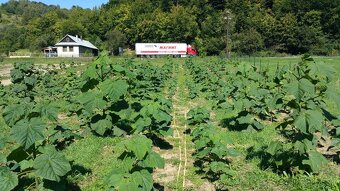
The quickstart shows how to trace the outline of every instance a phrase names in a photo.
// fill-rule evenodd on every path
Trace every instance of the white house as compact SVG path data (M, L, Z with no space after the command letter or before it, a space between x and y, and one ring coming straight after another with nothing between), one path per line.
M78 36L67 35L61 39L56 45L55 43L55 47L57 47L57 51L58 57L74 57L93 56L97 56L98 54L98 48L96 47L90 42L78 37Z

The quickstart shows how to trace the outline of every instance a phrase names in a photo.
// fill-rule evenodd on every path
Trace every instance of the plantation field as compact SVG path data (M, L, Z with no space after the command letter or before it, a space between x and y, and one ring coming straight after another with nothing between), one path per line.
M85 190L89 191L106 190L287 190L340 190L340 184L340 85L340 58L238 58L230 61L216 57L176 59L169 58L153 59L139 59L111 58L104 55L93 61L50 70L36 70L37 66L30 63L14 65L10 76L14 84L0 87L0 138L0 190Z

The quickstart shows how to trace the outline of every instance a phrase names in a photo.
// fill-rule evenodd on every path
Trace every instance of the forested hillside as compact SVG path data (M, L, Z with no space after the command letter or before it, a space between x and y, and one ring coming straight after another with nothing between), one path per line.
M0 53L22 49L30 49L30 51L39 51L42 47L55 44L59 39L68 34L81 36L90 41L102 50L108 50L113 52L120 46L134 48L134 42L182 42L193 44L198 50L200 55L216 55L226 52L226 44L229 44L228 49L234 53L243 54L265 54L269 55L275 53L301 54L307 52L320 55L340 55L340 1L330 0L232 0L225 1L214 0L112 0L100 7L92 9L83 9L79 7L74 7L70 10L61 8L57 6L48 6L44 4L25 0L15 1L11 0L0 6Z

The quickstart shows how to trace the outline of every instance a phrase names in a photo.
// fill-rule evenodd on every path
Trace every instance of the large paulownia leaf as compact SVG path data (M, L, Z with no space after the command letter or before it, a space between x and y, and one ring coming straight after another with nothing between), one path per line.
M5 154L1 153L0 154L0 165L2 163L6 163L7 161L7 156Z
M150 173L146 170L140 170L142 171L137 171L132 174L132 180L138 185L139 185L140 190L144 191L148 191L152 190L153 184L152 174Z
M127 82L123 80L118 80L116 81L109 79L101 83L99 86L102 92L107 96L114 102L118 101L120 97L124 95L127 92L128 86Z
M33 118L29 121L26 119L20 121L16 124L15 124L11 130L11 134L12 138L26 149L27 149L37 141L44 140L45 136L44 135L44 130L46 129L46 125L41 119L37 118Z
M266 152L273 156L275 156L277 152L281 150L283 148L282 143L276 141L272 141L268 146L268 149L267 147Z
M106 106L107 102L104 100L102 95L100 94L102 93L89 92L85 92L87 93L83 93L79 98L79 102L82 104L83 104L84 109L89 113L92 113L94 109L104 109Z
M165 162L163 158L157 153L152 151L153 152L149 152L144 161L143 161L146 166L147 167L154 168L158 167L156 168L164 168Z
M220 158L224 158L222 157L226 156L226 154L227 150L226 152L227 147L223 146L216 146L211 149L211 153L217 154L216 155Z
M121 171L120 169L112 171L108 181L109 186L113 187L115 189L113 190L126 191L124 190L133 191L150 191L152 188L153 184L152 175L146 170L136 171L131 174Z
M27 104L22 104L24 105L11 105L5 108L3 115L3 117L7 125L8 124L10 126L14 125L15 123L24 117L28 109L28 108L23 106Z
M130 139L128 139L122 142L121 145L122 143L125 147L126 151L131 151L134 153L138 160L142 160L146 154L151 148L152 144L152 141L144 136L135 136Z
M321 154L316 151L310 151L308 154L308 159L304 160L303 161L302 163L309 166L313 172L319 172L320 169L328 162L326 158Z
M10 191L14 189L18 184L18 177L15 173L11 172L9 168L7 167L0 167L0 190L3 191Z
M0 150L4 148L6 144L7 140L7 138L5 136L1 135L0 136Z
M329 79L327 80L332 80L333 77L335 73L334 70L335 72L334 68L331 67L326 64L318 64L314 62L315 63L310 64L309 66L310 72L309 70L309 75L313 77L321 80L325 78Z
M210 141L210 139L206 137L201 137L203 138L197 139L194 143L196 144L194 145L197 150L199 150L207 146L207 145Z
M288 95L293 95L299 102L305 94L312 95L314 94L314 86L311 82L306 79L303 78L298 81L293 81L286 85L285 88L286 91Z
M17 83L23 80L24 78L24 73L17 69L13 69L10 71L11 79L12 83Z
M52 105L53 104L45 103L38 103L33 110L33 111L38 113L42 116L48 118L48 119L53 121L57 121L58 117L58 108Z
M144 131L146 127L150 126L152 123L152 121L150 117L141 117L133 124L132 125L132 126L136 132L140 132Z
M163 136L169 136L173 135L174 130L173 129L173 128L166 126L161 127L159 130L158 128L159 133Z
M297 117L294 122L294 126L302 132L306 134L308 134L313 133L317 131L321 132L323 127L322 123L324 119L324 118L321 112L316 110L308 110L300 113Z
M48 180L55 181L60 181L60 177L64 176L68 172L72 169L71 168L69 161L67 161L63 154L60 153L55 150L52 146L48 146L43 149L41 154L34 160L33 168L35 169L35 173L36 175Z
M340 107L340 94L333 89L329 88L328 87L325 93L328 99L332 101L337 104L338 107Z
M100 135L104 135L105 132L113 127L113 125L111 121L107 119L104 119L100 120L95 123L91 123L91 129L92 129L97 133Z
M37 77L33 76L29 76L31 77L26 77L24 80L25 84L29 86L34 86L37 82Z

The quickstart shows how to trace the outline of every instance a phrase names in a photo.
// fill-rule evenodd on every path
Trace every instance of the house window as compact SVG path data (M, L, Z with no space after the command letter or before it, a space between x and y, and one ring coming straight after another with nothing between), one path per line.
M67 52L67 46L63 46L63 52Z
M73 46L69 46L69 52L73 52Z

